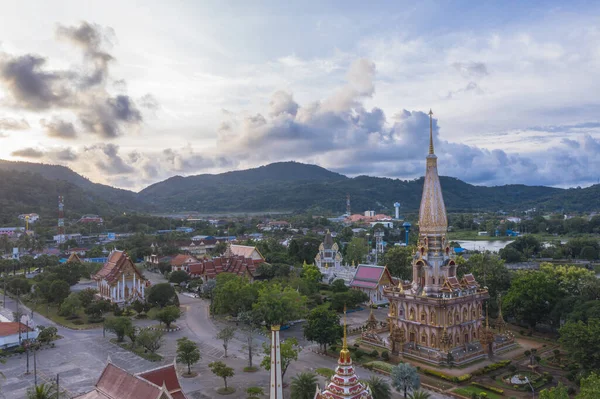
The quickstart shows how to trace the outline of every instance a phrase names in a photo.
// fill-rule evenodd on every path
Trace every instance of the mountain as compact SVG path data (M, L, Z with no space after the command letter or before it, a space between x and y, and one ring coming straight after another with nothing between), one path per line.
M0 171L9 172L22 172L36 174L48 181L61 181L69 183L83 190L83 192L90 194L93 198L101 199L107 203L116 207L115 211L134 210L150 210L147 206L139 200L137 194L131 191L116 188L101 184L95 183L66 167L58 165L42 164L26 162L16 162L0 160ZM67 203L71 200L64 193ZM56 202L55 198L52 203Z
M423 178L408 181L404 180L363 176L349 178L317 166L291 162L280 162L258 168L213 175L208 174L185 177L177 176L152 185L141 191L138 197L162 210L211 212L290 211L304 210L327 211L341 213L345 211L346 194L350 194L352 207L356 211L371 209L391 212L394 202L399 201L404 211L417 211L420 202L423 183ZM489 187L472 185L452 177L440 177L448 211L495 210L527 209L542 201L553 206L552 198L568 190L539 186L511 185Z

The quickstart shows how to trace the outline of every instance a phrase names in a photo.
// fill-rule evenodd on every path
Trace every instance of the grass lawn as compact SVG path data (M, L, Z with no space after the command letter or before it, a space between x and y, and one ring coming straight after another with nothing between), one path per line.
M121 347L122 348L134 353L139 356L153 362L162 360L162 358L159 354L147 352L143 347L139 346L132 347L131 342L118 342L116 338L114 338L109 341Z
M59 324L72 329L81 330L97 328L102 327L102 323L88 323L88 317L82 309L78 313L79 319L68 320L64 317L58 314L58 306L51 304L48 306L44 303L35 304L32 302L25 302L26 305L35 312L44 316ZM112 316L112 313L108 313L103 317L108 317Z
M498 394L473 386L467 386L459 388L453 390L452 392L460 394L467 397L471 397L472 393L481 394L481 393L485 393L489 399L500 399L503 397Z

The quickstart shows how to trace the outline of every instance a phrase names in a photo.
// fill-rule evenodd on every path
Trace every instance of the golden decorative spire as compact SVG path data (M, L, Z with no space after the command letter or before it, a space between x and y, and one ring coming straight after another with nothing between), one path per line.
M348 350L347 341L347 331L346 310L346 305L344 305L344 315L343 336L343 346L340 352L340 356L339 361L341 363L347 363L351 361L350 355L350 351Z
M437 158L434 152L432 130L432 111L430 111L430 136L429 153L426 158L426 169L419 215L419 231L421 235L431 235L446 234L448 225L446 211L437 169ZM438 247L440 242L435 240L428 246L433 249L434 246Z
M429 114L430 120L430 136L429 151L429 155L433 155L434 153L433 139L432 130L432 119L433 113L431 109L430 110Z

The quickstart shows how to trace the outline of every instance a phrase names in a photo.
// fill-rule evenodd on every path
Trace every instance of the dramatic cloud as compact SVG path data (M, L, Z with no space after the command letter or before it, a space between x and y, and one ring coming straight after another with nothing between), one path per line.
M45 132L47 136L55 138L64 139L73 139L77 137L77 133L73 123L55 117L48 121L42 118L39 123L45 128Z
M456 62L452 64L455 69L464 77L470 79L476 78L480 78L488 75L487 67L484 63L480 62Z
M112 144L97 144L90 147L85 147L84 151L97 168L103 172L110 175L130 174L135 172L135 168L128 164L119 154L119 146Z
M10 154L13 156L25 158L29 158L38 159L42 158L46 155L43 151L30 147L26 148L14 151Z
M114 34L112 29L83 21L79 26L70 27L59 25L56 32L58 38L65 40L83 51L83 63L81 67L70 70L47 70L45 58L35 55L12 56L5 54L0 56L0 85L6 88L11 106L34 111L43 111L52 108L74 113L85 132L94 134L102 138L109 139L125 134L131 128L136 129L143 121L142 114L132 99L126 94L111 95L106 87L109 76L109 64L115 58L102 48L111 44L109 40ZM68 138L75 138L77 129L73 122L53 121L43 124L49 137ZM149 94L142 98L143 106L154 111L158 106L156 99Z
M20 120L12 118L0 118L0 130L26 130L30 128L30 126L28 122L24 119L20 119Z

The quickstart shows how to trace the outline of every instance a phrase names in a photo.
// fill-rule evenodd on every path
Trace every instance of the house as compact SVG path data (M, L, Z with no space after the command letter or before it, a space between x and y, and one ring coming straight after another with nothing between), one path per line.
M255 265L265 262L265 259L258 249L254 246L236 245L229 243L228 248L226 251L225 256L238 256L252 259Z
M93 389L91 391L75 397L74 399L188 399L183 392L178 378L175 364L171 364L134 375L115 365L109 360Z
M197 256L205 255L207 253L207 249L206 245L204 241L194 241L192 240L186 244L180 245L179 248L182 252L186 252L191 254Z
M145 287L150 284L141 274L127 254L123 251L114 250L109 254L108 259L100 271L93 276L97 284L98 295L102 298L118 304L130 303L137 299L144 301Z
M69 263L83 263L83 262L80 257L76 252L72 252L66 262Z
M78 221L78 223L93 223L102 224L103 222L103 218L97 215L89 214L85 215L83 215Z
M189 265L194 263L198 263L197 259L190 255L180 254L173 258L170 262L172 272L177 271L184 271L189 272Z
M522 219L518 217L508 217L505 219L509 222L516 223L518 223L516 224L521 223Z
M36 339L40 331L35 330L20 322L0 322L0 349L5 349L18 346L20 345L22 340L27 339Z
M81 248L77 247L75 248L71 248L66 251L69 254L75 254L79 256L85 256L88 250L87 248Z
M209 279L214 279L219 273L231 273L248 278L252 282L256 271L256 266L252 258L245 258L241 256L232 255L230 256L226 256L216 257L212 259L204 259L198 262L189 265L189 273L191 278L202 278L205 282Z
M359 264L353 279L350 284L351 288L360 290L366 293L369 297L369 302L375 304L382 304L389 303L383 292L384 287L389 286L393 284L393 279L387 267L374 265L363 264Z
M18 216L19 219L24 221L27 220L28 220L29 223L35 223L38 219L39 221L39 215L36 213L30 213L28 214L22 214Z

